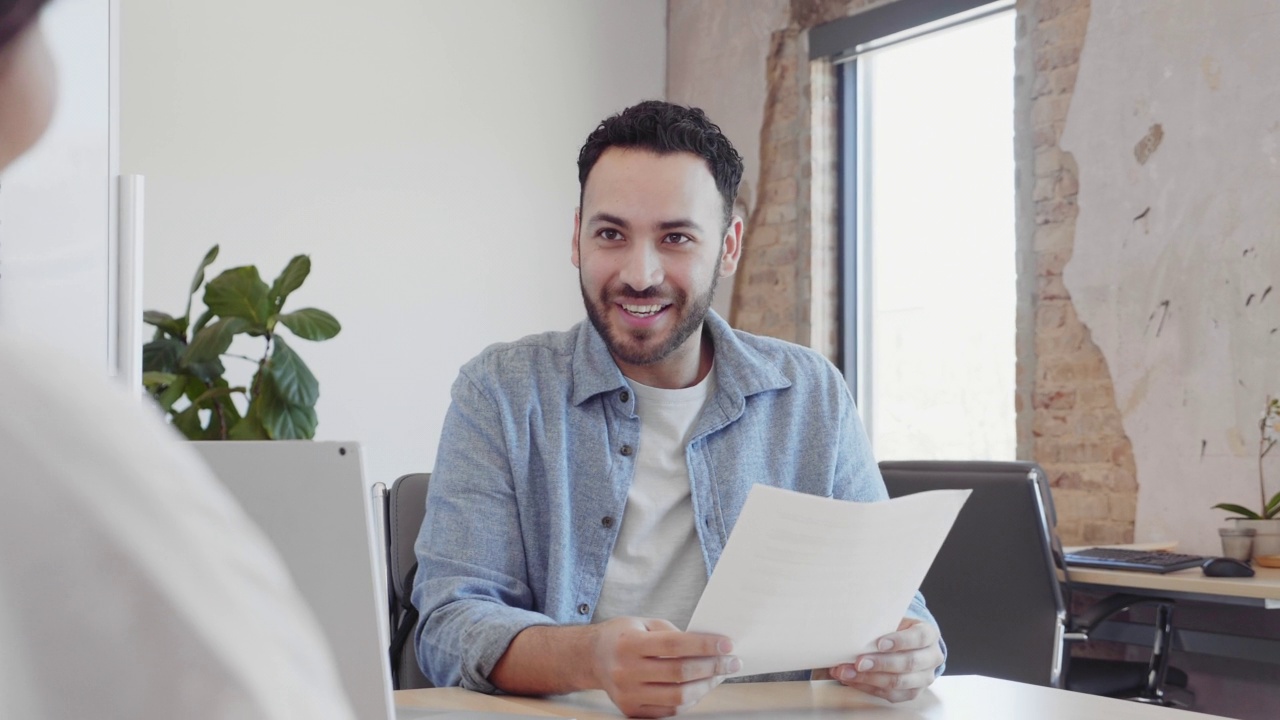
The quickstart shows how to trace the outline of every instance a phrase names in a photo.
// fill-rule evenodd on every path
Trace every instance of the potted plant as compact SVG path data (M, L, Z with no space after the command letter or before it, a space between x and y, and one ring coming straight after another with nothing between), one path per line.
M1231 518L1239 528L1252 528L1256 531L1253 547L1253 556L1255 560L1262 557L1280 557L1280 491L1268 499L1265 486L1264 460L1276 445L1280 435L1280 399L1268 396L1259 424L1258 469L1260 510L1255 512L1239 504L1229 503L1220 503L1212 507L1235 513L1238 517Z
M294 256L269 287L253 265L231 268L205 283L205 270L217 258L219 247L214 245L201 262L191 284L185 313L179 317L151 309L144 313L144 321L156 328L153 339L143 347L143 384L167 415L171 423L190 440L311 439L318 423L314 408L320 392L317 379L280 332L287 328L294 336L313 341L329 340L340 332L340 323L329 313L312 307L284 313L287 297L302 285L310 271L310 259L304 255ZM224 358L252 362L257 366L248 386L231 386L225 377ZM263 338L263 352L259 359L227 352L237 334ZM205 311L191 323L192 300L203 284Z

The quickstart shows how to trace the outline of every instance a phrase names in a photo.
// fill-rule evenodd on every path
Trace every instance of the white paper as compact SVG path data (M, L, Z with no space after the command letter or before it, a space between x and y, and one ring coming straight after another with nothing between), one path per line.
M734 641L734 653L742 662L741 675L823 668L852 661L858 654L874 651L874 640L896 630L971 490L929 491L876 503L853 503L756 484L752 489L724 550L688 625L688 631L721 634Z

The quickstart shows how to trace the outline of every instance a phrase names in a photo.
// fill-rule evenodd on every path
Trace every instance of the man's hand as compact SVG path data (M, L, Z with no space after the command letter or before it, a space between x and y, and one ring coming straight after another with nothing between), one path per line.
M689 708L721 682L724 676L740 670L741 662L731 655L733 643L727 638L715 635L683 632L666 620L620 617L592 626L596 632L592 648L597 684L604 689L617 707L628 716L653 718L668 717Z
M945 661L940 645L940 633L934 625L917 619L905 618L900 624L897 631L884 636L877 641L877 647L881 652L862 655L851 664L838 665L830 669L830 676L845 685L894 702L913 699L935 680L935 670Z

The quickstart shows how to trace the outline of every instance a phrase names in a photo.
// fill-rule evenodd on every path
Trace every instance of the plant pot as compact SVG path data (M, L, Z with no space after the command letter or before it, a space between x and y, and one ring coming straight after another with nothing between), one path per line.
M1262 520L1242 519L1235 519L1236 528L1251 528L1255 530L1252 553L1252 557L1256 558L1260 556L1280 556L1280 518Z

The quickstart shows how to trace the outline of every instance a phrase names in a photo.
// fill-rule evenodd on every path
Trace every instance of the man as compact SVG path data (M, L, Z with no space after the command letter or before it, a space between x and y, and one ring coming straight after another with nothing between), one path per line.
M79 717L224 719L351 718L332 657L310 612L265 537L159 416L98 374L36 346L0 335L0 717L41 720ZM36 21L43 0L0 0L0 170L29 148L47 127L53 107L53 69Z
M732 655L732 639L683 631L753 483L761 482L818 495L861 501L884 500L886 493L846 385L829 362L805 348L732 330L709 308L717 282L736 271L744 223L731 212L743 166L736 150L700 110L647 101L604 121L588 138L579 156L580 206L575 216L572 251L589 320L564 333L549 333L489 348L463 368L453 388L417 553L420 564L412 598L422 615L416 636L418 660L434 683L521 694L555 694L590 688L602 688L630 716L665 717L690 706L742 663ZM839 681L893 700L908 699L930 683L945 657L937 629L918 596L899 630L879 640L879 651L830 670Z

